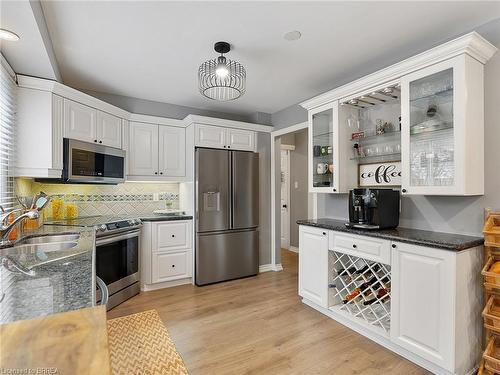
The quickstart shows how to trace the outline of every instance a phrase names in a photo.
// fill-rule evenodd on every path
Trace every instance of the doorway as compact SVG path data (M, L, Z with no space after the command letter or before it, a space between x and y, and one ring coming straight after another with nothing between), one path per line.
M290 245L290 201L289 203L290 195L290 184L289 180L290 172L290 150L284 149L282 144L281 155L281 169L280 173L281 187L281 196L280 200L281 204L281 249L289 249Z

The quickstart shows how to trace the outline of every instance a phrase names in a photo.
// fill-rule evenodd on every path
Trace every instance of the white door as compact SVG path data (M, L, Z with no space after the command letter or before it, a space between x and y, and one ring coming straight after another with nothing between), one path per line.
M281 248L289 249L290 243L290 227L289 194L290 190L289 185L289 150L281 150Z
M93 108L84 105L64 98L64 137L68 138L97 143L97 118L97 111Z
M174 176L185 176L186 166L186 141L185 128L159 125L159 172L160 176L167 176L165 177Z
M97 111L97 137L98 143L108 146L118 148L122 148L122 123L121 118L112 115L101 111Z
M135 122L130 122L129 156L129 175L138 176L158 176L158 126L159 125Z
M455 271L456 256L453 252L401 243L392 243L395 247L392 256L391 326L390 333L392 341L404 348L448 370L453 372L454 335L455 295Z
M235 129L227 128L227 146L229 149L233 149L245 151L255 151L255 132L246 130Z
M322 307L327 308L328 306L328 231L306 226L300 226L299 233L299 295L306 299L311 301Z
M202 147L217 148L226 148L226 128L214 126L203 125L197 124L196 127L195 142L196 146Z

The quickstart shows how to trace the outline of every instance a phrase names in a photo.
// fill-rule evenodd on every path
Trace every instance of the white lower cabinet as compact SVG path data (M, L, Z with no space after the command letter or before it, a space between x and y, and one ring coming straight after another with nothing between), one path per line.
M184 220L180 221L159 221L151 222L145 221L141 236L141 290L149 290L178 285L179 282L188 284L191 280L193 269L192 226L191 220Z
M299 237L299 295L313 302L322 307L327 308L328 302L328 231L311 227L304 226L300 226Z
M402 243L397 243L393 252L392 265L392 288L391 340L408 350L448 370L453 371L455 304L455 253L438 249L434 249Z
M483 261L482 247L475 247L457 251L421 246L349 233L332 231L310 226L299 226L299 294L304 301L325 314L436 374L447 375L464 375L472 373L481 358L482 336L481 310L484 305L480 272ZM367 324L371 319L361 319L356 306L363 306L353 303L351 308L342 308L343 287L354 280L346 278L339 283L338 269L345 267L343 272L349 272L361 277L354 271L349 271L351 266L359 270L368 262L382 264L388 277L390 300L385 306L389 309L390 319L386 330L375 329L376 324ZM374 304L366 306L363 314L370 314L370 308L379 308ZM340 305L337 295L341 290ZM332 289L327 288L329 283L333 285Z

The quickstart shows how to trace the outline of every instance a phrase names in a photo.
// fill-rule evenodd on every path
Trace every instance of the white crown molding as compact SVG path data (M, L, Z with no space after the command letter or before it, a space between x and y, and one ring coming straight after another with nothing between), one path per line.
M89 95L68 86L62 84L56 81L23 75L17 75L18 83L19 87L27 88L51 92L64 98L70 99L93 108L109 113L118 117L128 119L130 115L130 113L120 108Z
M184 120L187 126L194 124L200 124L224 127L257 131L270 133L275 129L271 126L251 123L231 120L209 117L205 116L193 115L188 115Z
M309 110L314 108L344 97L383 83L390 80L394 80L415 71L462 54L467 54L484 64L492 57L498 49L476 32L471 32L455 39L421 53L361 78L300 103L303 108Z
M137 114L131 113L129 117L129 121L149 123L172 126L181 127L186 127L188 126L184 120L175 119L155 116L141 114Z

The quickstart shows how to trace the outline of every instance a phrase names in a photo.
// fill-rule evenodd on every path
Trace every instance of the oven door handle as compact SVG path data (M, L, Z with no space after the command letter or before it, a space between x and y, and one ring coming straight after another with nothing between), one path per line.
M114 235L112 235L108 237L104 237L100 239L98 237L96 240L96 246L104 245L122 240L131 238L138 237L140 233L140 230L135 230L132 232L121 233Z
M105 305L108 303L109 297L109 292L107 287L103 280L97 276L96 277L96 284L99 289L100 289L101 293L101 298L100 305Z

